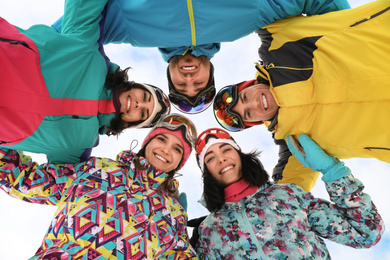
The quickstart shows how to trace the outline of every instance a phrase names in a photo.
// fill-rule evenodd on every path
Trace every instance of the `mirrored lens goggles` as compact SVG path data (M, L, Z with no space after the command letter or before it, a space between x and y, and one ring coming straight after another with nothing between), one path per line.
M214 86L211 87L199 93L195 100L196 101L191 101L187 96L179 93L171 93L169 94L169 98L173 105L179 110L186 113L192 114L199 113L207 109L211 104L215 95L216 91Z
M237 113L231 110L237 102L238 96L238 91L236 85L225 87L219 91L214 102L214 114L216 119L222 127L230 131L240 131L246 128L240 115Z

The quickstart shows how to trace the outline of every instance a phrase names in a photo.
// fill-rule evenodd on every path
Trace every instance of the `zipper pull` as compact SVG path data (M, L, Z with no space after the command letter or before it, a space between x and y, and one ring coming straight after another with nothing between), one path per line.
M271 63L267 65L266 64L266 69L274 68L276 66L272 63Z

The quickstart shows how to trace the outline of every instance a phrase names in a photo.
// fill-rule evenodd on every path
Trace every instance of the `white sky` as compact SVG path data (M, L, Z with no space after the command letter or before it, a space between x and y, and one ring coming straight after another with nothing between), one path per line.
M16 260L27 259L33 255L40 245L43 237L47 230L56 207L38 205L22 202L8 196L4 192L0 192L0 260ZM212 60L215 67L216 86L217 90L226 85L253 78L255 71L253 63L258 60L257 50L260 42L256 34L252 34L233 43L223 43L221 50ZM130 75L132 80L153 84L168 92L166 76L166 64L156 49L152 48L135 48L129 45L108 45L105 49L108 56L114 62L123 67L131 66ZM12 23L24 29L39 23L50 25L63 13L64 0L20 0L16 1L0 0L0 16ZM365 192L371 195L381 214L386 223L390 223L390 211L387 203L390 193L388 186L390 182L389 165L374 159L354 159L345 161L356 177L363 181L366 186ZM264 126L257 126L243 132L231 134L244 151L248 152L254 149L262 150L261 160L270 174L277 160L277 148L273 143L271 135ZM180 171L184 176L179 178L180 184L180 190L186 192L188 197L188 214L190 219L204 215L209 213L197 201L201 195L202 188L200 171L196 163L193 152L185 167ZM333 260L390 259L390 232L386 231L380 242L374 248L358 250L330 242L326 242ZM93 150L94 156L115 158L120 151L129 148L131 140L138 140L139 144L135 149L137 151L149 130L132 129L128 130L117 138L113 137L101 137L100 146ZM189 116L196 124L199 133L210 127L219 127L214 118L213 112L209 109L200 114ZM329 199L323 184L320 179L312 191L314 196ZM350 0L351 6L358 6L371 0ZM45 156L34 154L33 159L41 163L45 161ZM173 107L172 112L177 112Z

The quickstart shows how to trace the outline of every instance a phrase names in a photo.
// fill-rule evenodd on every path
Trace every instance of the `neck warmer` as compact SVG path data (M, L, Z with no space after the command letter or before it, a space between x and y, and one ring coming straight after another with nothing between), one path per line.
M225 202L235 202L240 200L247 196L252 194L257 191L258 188L256 186L252 186L243 179L240 180L230 185L224 189L225 198Z

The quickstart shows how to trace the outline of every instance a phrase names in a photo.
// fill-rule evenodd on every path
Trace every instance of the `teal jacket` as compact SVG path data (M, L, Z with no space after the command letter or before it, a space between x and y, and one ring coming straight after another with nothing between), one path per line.
M46 154L49 162L60 163L74 163L88 159L90 152L90 148L97 144L99 133L104 133L105 127L115 115L115 109L112 100L112 91L108 89L105 84L108 69L115 70L118 66L110 63L103 50L101 40L102 12L108 0L96 0L94 1L65 1L65 11L62 34L45 25L36 25L26 30L13 26L3 19L0 20L0 55L10 63L1 65L8 70L1 70L0 83L0 121L2 125L0 132L0 144L5 147L14 149Z
M171 57L177 55L182 55L191 49L194 56L204 55L211 58L220 50L220 42L230 42L250 34L256 30L279 19L304 13L308 15L320 14L350 8L347 0L240 0L189 0L185 1L171 0L162 1L148 0L142 1L112 0L107 3L107 14L104 29L104 43L127 43L139 47L158 47L164 60L168 62ZM52 25L60 32L61 19Z

